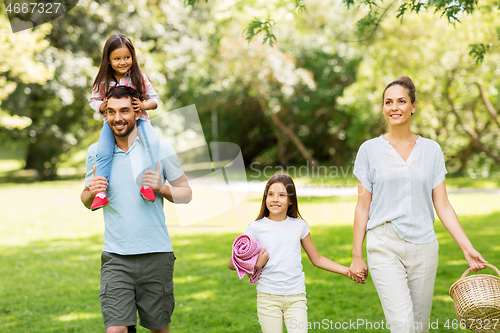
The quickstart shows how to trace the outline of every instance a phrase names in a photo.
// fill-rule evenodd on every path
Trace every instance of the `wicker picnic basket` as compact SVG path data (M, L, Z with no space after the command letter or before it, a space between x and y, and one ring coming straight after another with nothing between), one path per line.
M479 274L467 276L471 269L467 269L463 274L460 279L451 286L449 293L454 303L457 316L460 321L464 323L468 330L480 333L495 333L500 331L500 277L485 274ZM500 272L496 267L490 264L483 264L493 269L500 276Z

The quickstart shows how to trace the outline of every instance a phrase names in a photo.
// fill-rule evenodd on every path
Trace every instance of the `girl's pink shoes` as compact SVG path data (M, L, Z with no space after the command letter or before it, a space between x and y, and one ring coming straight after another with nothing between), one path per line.
M146 188L142 187L140 190L140 193L143 197L145 199L152 202L155 202L155 194L153 189L151 188Z
M110 203L109 202L104 192L99 192L95 197L93 201L91 206L91 210L94 211L106 206ZM144 199L149 200L147 201L155 202L155 194L153 189L151 188L146 188L142 187L140 191L140 193Z
M94 211L103 207L109 204L109 202L104 192L99 192L95 197L91 206L91 210Z

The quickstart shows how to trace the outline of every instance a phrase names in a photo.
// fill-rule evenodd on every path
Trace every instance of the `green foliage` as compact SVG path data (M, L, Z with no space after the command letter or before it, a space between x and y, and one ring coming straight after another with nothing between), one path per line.
M31 84L15 71L9 71L16 88L2 104L2 108L13 115L24 117L30 120L31 125L23 129L2 129L13 140L22 140L29 143L25 168L37 170L39 179L55 179L61 155L67 151L91 131L97 131L102 125L102 121L93 120L93 112L88 105L93 80L100 62L104 41L113 33L125 33L131 37L137 49L139 62L143 69L154 82L166 82L166 75L152 70L153 56L166 54L162 49L168 41L174 43L184 37L179 35L177 31L170 29L170 36L159 28L168 25L163 10L170 12L185 10L182 6L172 11L169 3L160 9L160 1L150 2L146 8L138 1L130 3L102 3L84 0L81 4L57 20L39 27L40 31L50 31L42 41L45 48L37 52L37 66L26 66L33 72L42 65L55 70L54 75L46 82L34 72L31 77L38 79ZM36 33L16 34L12 38L36 37L40 34ZM30 44L21 42L17 44L25 47ZM154 52L148 52L155 46L159 48ZM168 60L163 58L158 60L163 63ZM160 94L165 93L165 89L160 89ZM171 53L170 58L176 57Z
M403 19L404 15L407 11L412 12L414 12L418 14L421 10L427 10L427 4L423 3L419 1L412 0L410 1L405 1L401 4L397 10L397 18Z
M396 17L403 21L405 14L414 13L427 12L434 8L434 13L441 13L440 17L445 17L449 23L454 24L457 22L461 22L461 18L468 14L472 14L480 8L478 0L435 0L427 3L417 0L404 0L397 9L397 13ZM381 8L383 1L359 0L343 0L344 4L349 8L357 4L360 7L364 6L368 7L368 13L356 23L358 31L362 36L365 32L369 32L369 39L378 28L380 23L384 16L387 9L391 7L395 2L391 3L381 14L378 8ZM475 59L477 63L481 62L488 48L478 49L478 45L483 45L479 43L471 44L470 56ZM483 5L483 8L489 7L489 5ZM499 9L500 4L497 4Z
M0 81L0 141L7 146L27 146L26 168L36 168L40 179L51 179L72 147L100 130L103 121L94 119L87 101L100 59L104 41L113 33L129 34L136 47L139 63L160 95L160 108L149 113L153 117L167 111L195 103L208 142L215 139L212 130L212 109L218 116L219 141L234 142L241 147L245 163L259 162L263 165L304 165L305 155L297 148L296 137L312 157L325 165L348 165L362 141L385 132L384 120L379 113L380 91L385 84L404 72L416 78L421 114L416 116L418 133L439 141L444 148L450 171L480 176L489 175L497 171L492 154L498 156L498 127L479 98L477 84L481 84L494 108L498 111L498 49L492 41L498 38L497 3L455 2L465 10L459 17L462 23L454 27L423 11L422 2L405 0L403 13L390 2L348 0L344 4L315 0L306 1L226 0L210 2L196 0L107 2L83 1L67 14L26 34L0 35L2 63ZM468 128L475 131L486 149L472 147ZM361 41L352 26L358 21L359 30L364 28ZM272 121L277 118L289 131L288 135ZM443 9L442 2L433 2L428 5ZM245 38L256 39L262 43L247 43ZM445 91L452 100L451 104L444 100ZM468 15L465 8L471 8L475 11ZM469 60L474 56L482 65ZM450 110L452 104L459 117ZM268 16L263 22L257 18Z
M398 23L398 19L394 17L383 22L369 46L359 69L356 82L348 88L340 101L348 111L358 113L357 122L352 130L356 132L364 131L369 138L385 132L384 120L381 113L382 92L385 85L402 75L409 75L415 83L417 90L417 114L412 120L412 129L418 134L438 141L443 149L449 171L469 175L476 177L478 173L485 177L498 171L499 137L498 117L494 117L488 110L478 88L479 83L495 110L499 110L498 97L498 88L500 83L494 73L499 72L498 62L499 54L497 48L491 48L480 67L469 55L468 46L478 40L491 40L496 35L498 10L493 11L481 9L476 12L463 18L461 24L454 27L438 19L431 13L424 13L407 15L402 23Z
M48 49L49 43L44 39L50 31L50 27L45 26L30 33L13 34L9 32L0 34L0 58L2 59L0 67L0 140L3 147L11 147L24 146L26 142L22 142L20 133L31 125L33 120L20 113L10 109L6 101L16 90L24 89L26 85L33 84L43 85L54 76L54 69L38 61L37 58ZM0 30L4 30L11 29L4 10L4 6L0 6Z
M492 45L491 43L484 45L486 44L480 43L474 43L476 44L471 44L468 46L472 49L469 53L470 56L475 59L477 64L481 64L483 62L486 52L489 50Z
M358 21L356 23L359 35L364 36L365 32L369 32L370 34L371 35L367 38L369 39L376 28L380 23L382 19L381 14L376 10L372 10L374 11L371 11L365 16Z
M255 17L248 25L244 32L248 41L251 41L253 38L261 33L264 35L263 44L267 43L271 46L273 46L277 40L273 32L275 25L281 22L284 17L277 22L269 17L265 20L261 20ZM295 11L299 13L303 13L306 9L305 0L294 0L294 7L287 13L291 13Z
M184 0L184 5L187 6L194 6L200 2L200 0ZM204 1L208 3L208 0L206 0Z
M246 44L240 34L252 14L246 12L246 1L237 1L229 8L222 7L225 15L221 15L218 8L211 7L208 13L214 18L207 23L201 21L200 31L208 31L210 26L215 26L213 33L206 38L213 41L206 53L210 61L197 59L193 69L182 74L187 89L179 93L176 104L180 106L195 101L204 128L211 129L211 109L216 110L219 118L219 140L237 143L241 147L244 159L247 165L255 161L263 165L304 163L304 158L290 138L274 125L270 118L273 112L296 134L314 157L327 163L344 163L352 157L353 153L344 143L346 127L353 121L340 110L336 109L335 99L342 95L344 89L355 80L355 72L360 59L356 51L343 41L348 38L344 32L330 29L328 23L335 22L338 26L347 27L345 9L337 4L338 11L330 11L332 4L316 1L308 3L308 11L299 16L292 15L288 9L284 12L288 25L275 25L274 30L280 37L280 43L271 47L267 44ZM269 2L259 2L264 8ZM169 85L175 86L170 79Z
M468 14L472 14L477 9L479 1L477 0L460 0L456 1L442 0L435 0L430 2L432 6L435 6L435 12L441 11L442 12L441 16L446 16L449 22L459 21L458 15L464 12Z
M256 35L262 32L264 33L264 38L263 43L264 45L268 41L270 46L273 46L276 40L275 35L271 32L275 24L273 20L269 18L263 21L259 20L256 17L248 26L244 33L246 33L246 38L249 42Z
M305 12L307 8L305 4L305 0L296 0L295 5L295 9L297 9L297 12L300 13Z
M465 15L474 13L478 8L491 8L493 5L500 9L500 3L496 2L492 4L488 3L481 3L477 0L435 0L427 2L416 0L402 0L397 10L397 17L402 21L406 13L415 13L426 12L434 8L434 13L440 13L440 17L445 17L449 23L454 24L457 22L461 22L461 18ZM357 21L356 26L358 30L358 34L362 36L366 33L369 35L361 38L363 40L371 38L379 26L387 11L397 1L392 1L385 9L383 0L342 0L342 2L348 9L366 7L369 9L366 15ZM250 40L263 32L265 41L270 43L271 47L276 42L275 35L271 32L274 25L274 20L269 17L263 21L257 18L251 21L244 31L247 33L247 39ZM477 52L477 45L481 43L473 43L471 47L470 55L480 64L483 56L487 49L482 52ZM293 10L298 9L299 14L307 8L304 0L288 0L289 4L294 3L295 6ZM200 0L186 0L189 4L194 6Z

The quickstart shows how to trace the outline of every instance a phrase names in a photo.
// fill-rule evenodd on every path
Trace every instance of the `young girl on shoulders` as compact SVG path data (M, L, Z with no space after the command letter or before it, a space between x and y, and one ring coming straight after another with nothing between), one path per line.
M307 224L301 217L299 211L295 185L291 177L284 174L277 174L268 181L265 188L260 211L256 221L251 222L244 233L258 242L262 248L255 266L255 271L263 268L257 284L257 309L259 321L263 333L281 333L284 319L288 332L307 332L308 327L305 285L305 277L301 261L301 244L313 265L328 271L348 276L348 268L322 256L318 252L311 238L310 230ZM236 269L231 259L228 264L230 269ZM364 272L360 272L357 277L364 280Z
M120 34L114 34L105 42L100 68L93 85L92 94L89 101L91 108L105 117L106 113L107 103L104 97L109 89L114 86L127 86L135 88L140 93L141 99L135 98L132 102L134 109L141 111L141 118L137 121L138 135L147 150L146 159L144 165L145 169L152 166L155 161L158 149L159 140L150 123L149 117L145 110L157 109L159 98L147 76L140 69L136 57L135 49L131 41L127 36ZM104 124L99 137L96 167L96 176L104 176L109 182L112 158L115 146L114 133L104 117ZM105 192L97 193L90 209L95 210L106 206L109 202ZM154 202L155 198L154 189L143 186L139 192L146 200Z

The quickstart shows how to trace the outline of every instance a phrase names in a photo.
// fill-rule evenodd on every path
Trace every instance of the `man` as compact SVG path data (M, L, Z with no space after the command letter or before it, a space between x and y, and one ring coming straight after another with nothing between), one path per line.
M173 294L173 269L175 258L165 221L162 198L177 203L188 203L191 199L192 193L187 180L180 166L174 149L166 141L160 141L160 149L158 154L160 158L156 170L149 170L144 173L143 184L155 189L156 202L144 201L137 190L136 176L142 169L145 154L149 153L137 135L136 122L140 115L140 111L134 111L132 101L134 97L139 98L137 91L130 87L120 86L111 88L106 96L107 100L106 117L116 141L109 184L105 177L95 177L95 165L97 149L97 143L90 146L86 160L87 172L85 180L86 186L81 195L82 203L90 209L93 200L97 193L107 191L110 204L103 209L105 228L105 238L101 260L101 283L100 287L101 309L107 333L118 333L135 332L138 310L140 319L140 325L156 333L168 333L175 302ZM167 179L171 186L164 184Z

